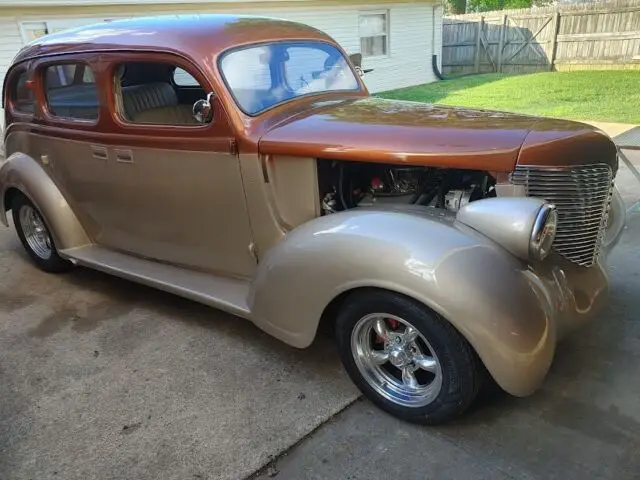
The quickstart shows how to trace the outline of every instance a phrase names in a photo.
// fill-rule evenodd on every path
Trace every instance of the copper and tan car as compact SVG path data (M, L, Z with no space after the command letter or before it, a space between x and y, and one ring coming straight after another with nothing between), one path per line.
M468 408L483 382L493 380L511 395L526 396L538 389L549 368L559 339L600 310L607 298L608 282L603 263L622 232L626 213L613 181L619 164L613 142L602 133L586 124L505 113L379 99L368 94L361 68L331 37L307 25L259 17L207 15L145 18L109 22L47 36L22 48L9 70L4 83L6 161L0 167L0 219L6 226L9 209L19 238L35 263L46 272L61 272L82 265L171 292L242 317L291 346L309 347L321 323L331 323L342 362L355 384L378 406L405 420L427 423L444 422Z

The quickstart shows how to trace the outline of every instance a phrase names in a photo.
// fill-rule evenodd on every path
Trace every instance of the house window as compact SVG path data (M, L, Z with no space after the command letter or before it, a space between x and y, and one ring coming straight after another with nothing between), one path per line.
M360 13L359 18L359 31L361 52L363 57L384 56L388 55L389 47L389 17L387 11L378 11L374 12L368 12Z
M99 110L99 102L97 89L93 72L89 66L82 63L64 63L50 66L46 68L44 73L47 102L49 111L53 116L85 120L97 120Z
M22 35L25 42L30 42L41 37L50 33L47 24L44 22L23 22L21 25Z

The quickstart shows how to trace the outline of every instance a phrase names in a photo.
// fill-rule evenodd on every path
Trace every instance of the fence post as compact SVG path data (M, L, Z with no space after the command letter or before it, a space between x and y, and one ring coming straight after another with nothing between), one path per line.
M506 33L506 29L508 21L508 17L505 13L503 16L503 21L501 26L498 50L497 67L497 72L500 73L502 72L502 61L503 57L504 39Z
M561 11L557 10L554 15L552 26L552 42L550 63L549 70L553 72L556 58L557 45L557 41L559 29L560 21L560 12Z
M481 39L481 35L483 30L484 20L484 16L481 16L480 21L478 25L476 36L475 54L474 63L474 72L479 74L480 68L480 59Z

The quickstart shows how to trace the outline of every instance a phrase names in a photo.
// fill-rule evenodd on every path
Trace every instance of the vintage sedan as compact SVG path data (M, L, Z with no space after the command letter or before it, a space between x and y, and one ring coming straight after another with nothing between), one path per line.
M4 83L6 161L0 166L0 218L6 226L9 209L20 240L36 265L48 272L63 272L79 264L174 293L247 319L289 345L301 348L311 345L321 322L332 324L340 356L349 375L367 397L383 409L403 419L430 424L449 420L469 407L484 381L493 381L514 396L530 395L544 380L560 338L600 310L607 300L608 282L603 262L624 228L625 210L613 182L618 166L616 147L606 135L585 124L511 114L378 99L368 94L360 68L332 38L309 26L275 19L220 15L125 19L50 35L25 46L11 65Z

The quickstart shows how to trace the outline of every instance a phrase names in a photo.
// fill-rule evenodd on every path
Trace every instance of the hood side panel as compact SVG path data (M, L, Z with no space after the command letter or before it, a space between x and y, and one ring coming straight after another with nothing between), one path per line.
M617 154L617 149L614 142L604 133L595 127L580 122L552 119L545 119L536 123L524 141L518 160L518 165L555 167L603 163L609 165L615 174L618 165Z
M259 145L260 153L372 162L436 166L452 168L478 169L509 172L515 165L520 148L531 127L538 119L533 117L500 112L473 110L367 97L349 100L318 109L311 109L268 131L261 139Z

